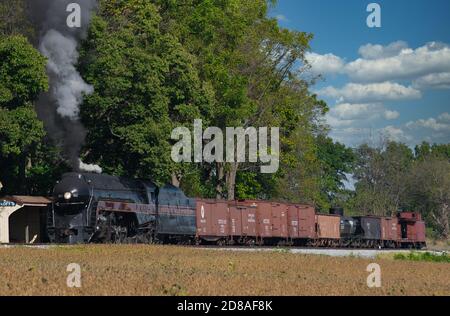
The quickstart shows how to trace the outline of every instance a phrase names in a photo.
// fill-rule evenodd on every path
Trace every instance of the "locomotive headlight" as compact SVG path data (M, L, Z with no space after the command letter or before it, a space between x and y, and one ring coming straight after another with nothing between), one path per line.
M72 193L70 192L66 192L64 195L64 199L66 200L70 200L72 197Z

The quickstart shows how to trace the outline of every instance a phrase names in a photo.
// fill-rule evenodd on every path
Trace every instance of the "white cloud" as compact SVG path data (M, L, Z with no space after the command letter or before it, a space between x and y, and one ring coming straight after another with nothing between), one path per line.
M327 116L327 122L332 128L330 135L332 138L349 146L358 146L364 143L376 145L385 139L404 143L412 147L426 141L430 143L450 143L450 113L443 113L435 118L420 119L398 126L390 125L383 127L376 127L378 122L391 111L385 109L379 104L370 104L366 105L341 105L331 110ZM353 107L355 113L350 113ZM363 113L367 113L365 120Z
M357 104L343 103L331 108L329 113L326 116L327 125L328 124L334 129L350 128L351 127L355 128L366 127L377 120L396 120L400 115L400 113L386 109L383 104L378 103L370 104Z
M384 116L386 120L394 120L399 118L400 117L400 113L396 111L393 111L387 110L384 112Z
M381 134L391 140L405 143L411 146L417 145L424 141L432 143L450 143L450 113L444 113L435 118L421 119L409 122L401 126L388 126L382 129L381 130Z
M369 128L365 128L345 127L347 128L333 129L330 134L330 135L334 140L347 145L348 146L354 147L358 146L363 143L368 142L368 141L373 133L373 129Z
M279 14L274 17L280 22L289 22L289 20L286 16L282 14Z
M399 117L399 113L395 111L386 110L382 104L355 104L343 103L345 104L340 104L334 107L330 110L330 114L337 118L344 120L364 120L377 118L384 117L390 120L396 119Z
M333 54L325 54L309 53L305 56L312 66L312 72L319 74L338 74L347 76L349 82L339 87L337 85L325 87L315 92L322 98L335 100L337 105L332 107L326 118L327 123L331 126L330 136L336 140L351 146L357 146L364 142L375 143L385 138L406 143L412 147L424 141L432 143L450 143L450 113L445 113L431 118L422 118L396 126L392 123L385 123L400 118L400 112L385 108L385 102L391 102L421 99L425 90L434 89L450 89L450 45L444 43L432 42L416 48L410 48L404 41L397 41L385 46L373 44L367 44L359 48L360 58L347 62L342 58Z
M389 140L397 142L409 143L412 139L410 135L408 135L400 128L393 126L388 126L380 130L380 134Z
M355 82L382 82L396 80L419 80L415 84L419 87L432 87L449 88L448 75L437 75L441 73L450 73L450 46L444 43L435 42L431 42L415 49L409 48L406 42L398 41L385 46L372 44L367 44L359 48L359 54L363 57L347 63L340 57L333 54L327 54L307 53L306 58L312 66L312 72L319 74L346 74Z
M401 51L408 48L408 44L403 41L398 41L390 44L386 46L369 44L360 47L359 54L365 59L370 59L368 60L377 59L391 57L398 55Z
M399 51L397 55L387 57L372 59L367 59L361 58L349 63L345 67L345 71L354 81L371 82L379 82L400 79L408 79L412 80L416 78L439 72L450 71L450 48L445 44L433 42L425 45L414 50L406 48ZM372 57L376 57L379 54L383 55L388 48L384 48L379 52L375 52ZM367 58L368 51L366 53L367 48L362 48Z
M360 84L350 83L341 88L337 88L330 86L317 91L318 95L325 97L335 98L339 102L348 102L352 103L357 102L367 103L369 102L392 101L419 99L422 97L421 92L411 87L406 87L397 83L388 82L367 84Z
M442 120L441 118L430 118L428 119L421 119L416 121L412 121L406 124L407 128L412 130L417 129L428 129L436 132L449 131L450 133L450 123Z
M340 104L335 107L331 109L330 113L336 117L340 119L347 120L351 120L366 119L373 116L374 112L379 112L379 108L383 108L383 106L378 104L355 104L343 103L345 104Z
M328 74L337 74L343 71L345 63L343 59L333 54L328 54L322 55L315 53L308 52L305 56L307 61L311 64L311 71L316 74L321 74L323 75Z
M417 79L413 82L413 86L418 89L450 89L450 72L446 72L444 73L440 73L430 74L426 76L421 77Z
M450 143L450 120L444 123L438 118L421 119L398 126L389 125L381 128L376 128L368 124L359 127L354 125L337 127L332 129L330 136L334 139L349 146L355 147L365 143L379 145L384 138L392 141L401 142L413 147L425 141L431 143L445 144Z
M450 124L450 114L448 113L444 113L442 114L438 117L439 121L444 122L449 122Z
M325 120L326 118L326 123L335 130L340 129L338 128L348 127L352 126L355 122L354 120L348 119L341 119L335 116L331 113L330 113L326 115Z

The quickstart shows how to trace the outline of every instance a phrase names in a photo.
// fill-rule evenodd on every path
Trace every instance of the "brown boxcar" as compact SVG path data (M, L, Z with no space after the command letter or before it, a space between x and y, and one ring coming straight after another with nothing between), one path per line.
M256 203L250 203L238 202L236 206L237 209L240 210L242 218L242 237L257 237L257 207Z
M228 204L224 202L212 200L205 200L197 199L197 235L202 238L215 237L226 237L230 235L230 230L228 218L229 218L228 209Z
M289 238L288 227L288 205L281 203L272 203L271 207L272 211L272 237L279 238Z
M230 205L229 208L230 231L230 233L231 237L238 237L242 236L242 210L240 209L235 205Z
M272 203L268 202L254 202L257 206L257 217L256 215L257 223L257 233L258 237L264 238L268 238L273 237L272 226Z
M289 205L288 208L288 225L289 237L293 239L295 239L299 238L299 210L298 206L294 205Z
M322 215L318 214L316 217L316 228L317 238L322 239L340 239L340 216L330 215Z
M316 221L315 220L316 211L315 210L312 206L302 205L298 205L299 217L299 238L315 238L316 235L315 226Z
M397 241L398 239L398 220L397 218L387 217L383 217L382 219L381 217L382 239L384 241Z
M315 229L316 219L315 209L311 206L303 205L290 204L288 207L288 225L289 237L295 239L307 239L316 237Z

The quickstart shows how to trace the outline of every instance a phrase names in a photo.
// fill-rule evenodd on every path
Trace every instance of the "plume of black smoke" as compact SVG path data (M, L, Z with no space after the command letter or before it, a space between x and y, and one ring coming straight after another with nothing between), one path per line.
M93 88L84 81L76 69L76 65L78 61L78 42L85 37L92 13L95 9L97 4L95 0L30 0L30 6L35 22L39 27L39 40L38 47L42 54L48 58L47 71L50 82L50 91L42 95L37 103L36 108L39 116L44 122L48 133L52 138L63 150L65 156L76 171L101 172L101 167L84 164L79 157L86 135L86 131L80 120L79 113L83 95L87 95L93 92ZM81 27L68 27L67 19L71 12L67 12L67 6L72 3L80 4L81 12Z

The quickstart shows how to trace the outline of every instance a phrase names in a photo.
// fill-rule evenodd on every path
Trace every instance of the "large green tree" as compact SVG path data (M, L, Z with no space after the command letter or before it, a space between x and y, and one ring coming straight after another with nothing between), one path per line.
M138 0L128 1L101 1L98 14L94 17L87 38L82 47L80 69L86 80L95 87L95 92L86 98L82 108L82 119L89 131L87 139L86 151L89 159L100 163L106 172L131 176L151 178L159 184L165 183L183 167L173 163L170 157L171 147L170 134L175 127L191 125L195 118L204 118L207 122L211 109L210 92L206 83L201 81L194 66L195 57L187 52L175 37L160 30L161 19L156 6L148 1Z
M162 18L161 27L164 31L175 35L191 53L197 57L197 65L201 79L210 84L214 92L214 115L210 123L223 129L227 127L280 127L282 152L281 159L285 161L295 159L302 161L302 168L312 169L307 163L314 160L292 155L298 147L313 145L314 142L306 142L295 136L301 134L308 138L318 127L317 119L326 111L326 106L308 91L308 82L301 79L302 71L306 68L305 53L312 35L280 28L276 20L268 17L268 10L275 1L259 0L255 1L237 0L205 1L184 0L178 1L157 0ZM208 179L213 178L216 183L216 194L218 198L268 197L277 195L275 188L284 176L281 171L278 175L266 176L258 174L259 166L240 163L219 163L209 168ZM298 184L304 178L290 179ZM304 151L311 152L311 148L304 147Z
M32 102L38 97L39 93L48 89L48 82L45 70L46 59L22 36L11 36L0 38L0 162L0 179L5 187L3 191L19 193L28 192L26 185L27 172L32 166L31 158L36 152L45 134L42 122L38 120Z
M100 1L99 13L93 19L87 40L82 44L80 69L85 79L95 87L95 93L87 97L82 107L82 118L89 131L86 148L87 159L100 163L107 172L152 178L161 184L171 179L186 189L189 194L223 198L246 197L271 197L277 195L277 183L283 180L284 174L264 176L258 173L259 165L220 163L214 164L176 165L170 160L171 130L178 126L192 127L193 119L202 119L205 126L216 126L223 129L235 126L258 126L280 127L284 159L297 161L296 166L307 169L313 169L315 151L311 147L316 143L312 134L321 130L319 120L326 110L326 105L308 92L308 83L299 77L305 66L304 54L309 47L310 34L281 29L275 20L268 17L268 4L267 0L249 1L240 0L202 1L185 0L177 1L160 0L150 1L137 0L125 1ZM309 153L297 157L300 147ZM260 188L248 189L251 184L260 183ZM302 190L314 192L311 188L301 185ZM300 174L293 182L303 182ZM304 141L297 135L303 135L311 141Z
M360 146L356 151L357 158L354 176L357 181L356 188L356 197L354 203L355 210L368 214L381 215L392 215L405 206L404 202L404 198L407 188L406 178L411 169L411 166L414 160L414 155L411 149L406 145L394 142L388 142L385 147L377 148L373 148L366 145Z
M430 154L426 159L417 160L413 165L409 174L405 181L408 185L408 193L405 198L410 208L421 212L426 219L430 227L434 228L436 235L446 239L450 238L450 162L446 159L442 157L436 156Z

